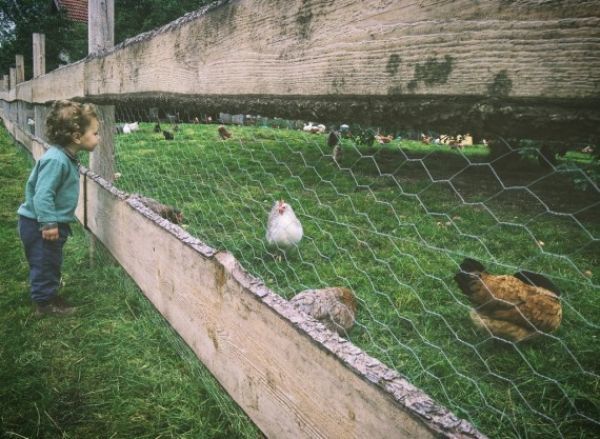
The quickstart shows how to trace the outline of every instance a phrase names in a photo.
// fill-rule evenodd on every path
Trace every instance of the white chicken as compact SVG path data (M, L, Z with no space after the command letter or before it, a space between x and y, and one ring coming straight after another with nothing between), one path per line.
M127 123L123 125L122 132L125 134L129 134L135 131L138 131L139 129L139 124L138 122L134 122L132 123Z
M322 323L329 329L338 332L341 336L346 332L354 325L357 306L356 300L354 295L350 289L343 287L331 287L320 289L311 289L300 292L289 301L297 309L311 316Z
M275 202L269 214L267 224L266 239L268 244L279 248L286 249L296 246L303 237L303 228L300 222L296 216L291 206L282 199Z

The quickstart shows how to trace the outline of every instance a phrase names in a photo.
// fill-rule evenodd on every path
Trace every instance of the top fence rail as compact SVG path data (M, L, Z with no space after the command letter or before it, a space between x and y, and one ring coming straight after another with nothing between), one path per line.
M589 142L599 138L600 128L600 1L565 1L558 3L536 0L477 2L470 0L451 1L437 0L382 2L327 1L309 2L297 0L288 2L241 0L217 2L150 32L129 39L115 47L26 82L0 94L1 99L41 103L64 98L80 98L99 103L128 100L134 106L138 100L150 98L175 101L176 105L193 106L195 111L243 111L280 117L337 122L351 118L358 123L410 129L422 127L425 121L431 129L473 132L476 136L542 139Z

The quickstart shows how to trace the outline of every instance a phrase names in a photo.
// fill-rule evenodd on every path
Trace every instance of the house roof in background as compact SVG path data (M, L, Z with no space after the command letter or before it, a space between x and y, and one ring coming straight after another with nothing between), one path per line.
M83 22L88 22L88 0L54 0L54 3L57 9L63 8L66 12L68 18L74 21Z

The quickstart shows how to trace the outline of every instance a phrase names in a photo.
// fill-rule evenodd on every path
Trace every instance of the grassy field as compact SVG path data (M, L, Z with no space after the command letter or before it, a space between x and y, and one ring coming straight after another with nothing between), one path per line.
M118 187L131 192L139 192L183 209L187 231L215 247L231 251L249 271L260 277L278 293L288 298L303 289L335 285L351 286L361 302L356 326L347 337L359 346L397 370L460 416L469 420L491 437L590 437L600 421L598 364L600 303L598 299L600 268L600 194L577 190L572 184L574 169L557 172L546 171L516 153L508 159L510 167L488 162L488 150L480 145L460 151L405 140L370 148L344 141L344 155L339 165L333 162L324 135L309 135L300 131L254 127L230 127L234 139L219 141L215 125L183 125L173 141L165 141L145 123L139 132L117 137ZM468 317L468 304L452 280L461 260L467 256L481 260L493 273L513 273L521 269L543 272L563 289L564 322L556 334L518 345L498 341L474 329ZM273 201L282 197L291 203L304 226L305 237L298 250L279 262L264 245L265 223ZM573 163L586 167L587 156L570 152Z
M24 184L31 167L30 159L10 139L4 128L0 129L0 310L0 437L5 438L229 438L261 438L260 433L146 299L119 266L103 250L96 253L95 268L91 270L88 254L88 237L80 226L74 227L74 235L65 248L64 284L63 293L81 307L76 315L64 318L35 318L28 299L27 275L28 270L16 229L16 209L22 200Z

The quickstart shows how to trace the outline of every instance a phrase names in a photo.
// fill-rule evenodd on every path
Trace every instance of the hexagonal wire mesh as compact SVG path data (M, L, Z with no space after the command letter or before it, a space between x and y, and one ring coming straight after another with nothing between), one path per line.
M173 208L182 212L169 218L213 247L231 251L244 267L286 299L305 289L339 286L351 289L359 303L354 327L342 334L370 354L378 358L490 436L584 437L598 426L598 304L600 192L593 171L598 168L593 145L572 145L570 151L555 153L532 142L497 141L502 152L491 154L490 140L474 138L466 133L402 132L348 124L329 125L248 115L198 114L156 108L145 110L117 110L115 131L116 187L148 197L165 206L156 208L165 215ZM284 250L269 245L266 239L267 218L274 203L282 198L292 207L305 232L300 244ZM544 275L529 282L546 287L542 290L533 288L511 276L524 270ZM484 264L486 274L467 265L460 266L466 257Z

